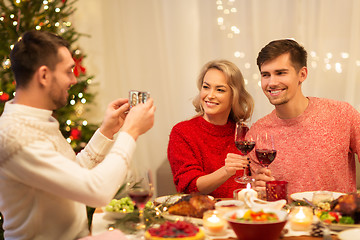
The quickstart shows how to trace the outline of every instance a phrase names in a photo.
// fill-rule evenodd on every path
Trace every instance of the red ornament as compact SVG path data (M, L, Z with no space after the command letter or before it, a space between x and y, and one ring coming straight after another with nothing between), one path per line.
M65 5L66 0L62 0L62 4L63 2Z
M9 100L9 95L6 93L2 93L0 96L0 101L4 102Z
M83 59L83 57L78 57L80 58L73 57L74 62L75 60L74 75L77 77L79 77L80 74L85 74L86 70L86 68L82 66L82 63L81 63Z
M79 140L81 137L81 131L77 128L72 128L70 132L70 138L73 140Z

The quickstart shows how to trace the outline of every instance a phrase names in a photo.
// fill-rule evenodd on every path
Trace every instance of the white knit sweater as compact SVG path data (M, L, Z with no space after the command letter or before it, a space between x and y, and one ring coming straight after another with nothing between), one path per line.
M52 111L34 108L18 104L14 104L10 101L6 103L4 112L0 119L0 211L4 217L5 239L47 239L66 240L75 239L88 235L86 210L85 205L96 207L106 205L115 194L119 186L124 182L135 146L135 140L125 132L120 132L118 138L114 141L107 138L97 131L84 149L76 156L71 147L64 138L59 130L59 124L52 116Z

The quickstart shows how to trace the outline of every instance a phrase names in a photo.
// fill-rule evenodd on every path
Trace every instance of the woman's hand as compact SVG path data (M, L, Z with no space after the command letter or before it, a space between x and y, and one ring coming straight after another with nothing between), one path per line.
M250 161L248 157L233 153L228 153L226 158L225 161L225 171L231 176L235 174L237 170L245 170L248 166L249 168Z

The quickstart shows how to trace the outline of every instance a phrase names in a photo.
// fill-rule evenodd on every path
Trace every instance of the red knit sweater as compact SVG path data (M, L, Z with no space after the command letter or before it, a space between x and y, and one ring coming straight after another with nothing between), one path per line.
M168 159L172 168L173 178L175 184L178 192L189 193L198 191L196 184L197 179L201 176L209 174L224 166L227 153L240 153L236 148L234 143L235 125L234 121L230 121L225 125L221 126L212 124L203 119L203 117L196 117L190 120L181 122L175 125L171 131L168 148ZM210 194L216 198L232 198L234 189L240 188L240 184L234 181L234 175L223 184ZM242 171L238 171L237 174L242 174Z

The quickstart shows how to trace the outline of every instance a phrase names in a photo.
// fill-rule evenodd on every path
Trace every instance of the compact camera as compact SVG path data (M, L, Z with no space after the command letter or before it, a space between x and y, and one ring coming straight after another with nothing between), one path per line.
M139 103L145 103L150 96L150 94L149 92L145 92L133 90L129 91L129 100L130 108L138 104Z

